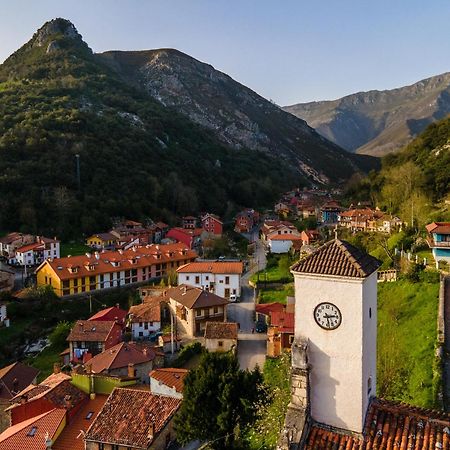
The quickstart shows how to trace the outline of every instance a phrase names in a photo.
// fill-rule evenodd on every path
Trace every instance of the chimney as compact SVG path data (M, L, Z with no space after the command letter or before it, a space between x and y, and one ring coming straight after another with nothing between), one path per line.
M64 405L67 410L71 409L73 405L72 398L70 395L66 395L64 398Z
M155 434L155 426L154 422L151 422L148 429L148 435L147 437L150 442L154 440L153 439Z
M120 304L118 303L116 303L115 307L116 305L116 308L120 309Z
M148 354L148 349L146 348L144 348L142 352L144 355L145 356L149 355Z
M134 365L133 363L129 363L128 366L128 377L130 378L134 378L135 376Z
M61 371L61 367L60 363L56 362L53 365L53 373L56 374L60 373Z

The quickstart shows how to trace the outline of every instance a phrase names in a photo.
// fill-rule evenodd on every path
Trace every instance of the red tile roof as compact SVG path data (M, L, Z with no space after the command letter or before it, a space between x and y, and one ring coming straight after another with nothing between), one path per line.
M117 318L117 320L122 321L124 320L127 315L127 311L121 309L115 306L113 307L107 308L99 311L87 320L91 321L112 320L113 320Z
M181 399L169 397L154 395L148 391L132 389L115 388L97 417L86 433L85 441L100 442L147 449L173 416L181 404Z
M107 395L101 395L97 394L94 399L88 400L66 426L53 445L52 450L85 450L85 445L82 432L86 432L95 419L105 403L108 397Z
M90 369L94 373L100 373L104 371L112 370L126 367L130 364L138 365L150 362L155 358L156 354L154 350L150 349L146 349L143 351L139 350L136 346L131 343L122 342L95 356L85 364L86 369Z
M261 304L257 304L255 308L256 312L256 313L265 315L269 316L271 313L276 311L281 312L285 310L285 305L277 302L272 302L274 303Z
M188 369L168 368L159 368L151 371L149 375L150 377L165 385L175 389L177 392L182 393L184 386L184 379L188 373Z
M129 313L131 317L131 321L134 323L143 322L161 322L161 297L147 297L144 303L130 307Z
M146 267L156 264L160 264L177 261L181 262L194 259L198 256L195 251L188 249L186 245L182 243L175 243L163 245L149 245L137 247L127 250L100 252L90 256L89 258L85 255L67 257L48 260L36 269L37 273L44 265L48 264L60 279L64 280L120 271ZM68 269L78 268L76 272L72 272ZM118 263L113 267L112 262ZM88 268L91 266L92 270Z
M239 261L240 262L218 261L196 261L184 265L178 268L177 271L179 273L204 273L227 274L243 274L243 263Z
M17 393L21 391L32 383L39 373L39 370L19 362L17 362L0 369L0 398L9 400L14 397Z
M320 424L314 424L311 428L306 439L304 450L326 450L330 449L363 450L383 449L388 450L401 450L450 449L450 414L411 406L380 399L374 399L371 403L367 414L365 426L362 437L352 433L334 429Z
M65 418L66 411L63 409L56 409L56 408L30 419L21 422L5 430L0 436L0 450L46 450L45 440L46 432L52 440Z
M104 342L106 343L111 342L116 343L122 333L121 327L114 321L77 321L73 327L66 341Z
M215 322L207 322L205 329L205 336L204 334L205 339L230 339L237 340L238 332L238 328L237 323Z
M36 250L40 248L43 250L45 249L45 244L40 242L34 242L36 243L29 244L16 249L16 253L24 253L31 250Z
M279 234L281 235L276 234L276 235L268 237L268 240L285 240L296 241L300 241L302 240L301 236L294 235L288 234Z
M380 262L376 259L345 241L336 239L328 242L311 254L302 259L291 267L292 272L325 275L330 275L360 278L365 278L379 268Z
M183 284L179 286L168 289L163 298L167 301L171 299L190 309L199 308L219 306L229 304L228 300L213 293L203 290L199 288Z
M427 225L426 228L429 233L448 234L450 234L450 222L434 222L432 223Z
M270 314L271 320L271 326L275 326L278 327L279 332L290 333L294 333L294 329L295 317L294 313L290 312L281 312L275 311Z

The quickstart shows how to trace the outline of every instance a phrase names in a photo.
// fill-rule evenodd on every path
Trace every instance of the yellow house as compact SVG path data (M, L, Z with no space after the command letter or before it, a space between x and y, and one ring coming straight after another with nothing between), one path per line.
M112 245L117 241L117 237L111 233L98 233L100 234L95 234L86 239L86 244L91 247L96 248L104 248Z
M163 245L148 245L126 250L110 251L84 255L49 259L43 262L36 270L37 286L51 285L59 297L85 293L92 291L118 287L164 277L171 271L175 271L179 267L193 261L197 258L196 252L187 248L183 242Z

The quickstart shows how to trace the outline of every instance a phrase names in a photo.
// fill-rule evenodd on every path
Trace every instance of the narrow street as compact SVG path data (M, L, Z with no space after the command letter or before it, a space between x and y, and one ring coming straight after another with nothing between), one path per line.
M258 238L258 230L252 233L250 241L255 241L256 245L255 254L249 271L241 278L241 298L239 303L230 304L228 310L228 320L239 323L240 327L238 339L238 358L242 369L247 369L252 370L258 365L262 371L264 365L266 352L266 341L267 337L266 333L251 333L255 326L255 312L254 289L248 283L251 276L258 270L264 269L266 262L265 250L263 245Z

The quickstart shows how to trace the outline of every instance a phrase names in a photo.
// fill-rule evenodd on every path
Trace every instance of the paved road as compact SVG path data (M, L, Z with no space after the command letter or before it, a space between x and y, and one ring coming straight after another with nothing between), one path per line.
M251 275L258 270L265 268L266 260L264 248L262 244L258 239L257 231L251 236L251 240L256 241L255 262L251 267L250 271L245 274L241 280L241 302L229 305L228 310L228 320L240 323L240 328L238 340L238 358L242 369L254 369L257 365L262 369L265 361L266 349L266 341L267 337L265 333L251 333L255 326L255 316L254 289L248 285L248 281Z

